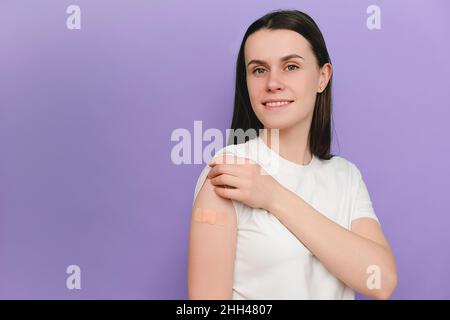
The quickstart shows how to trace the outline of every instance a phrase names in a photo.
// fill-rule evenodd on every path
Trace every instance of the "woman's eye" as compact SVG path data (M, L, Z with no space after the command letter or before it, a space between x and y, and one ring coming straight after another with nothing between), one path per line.
M261 70L265 70L262 68L256 68L256 70L255 68L253 72L255 75L255 73L259 75L259 74L263 74L259 72L256 71Z
M255 74L259 75L263 74L264 68L256 68L253 70L253 74ZM299 69L299 67L295 65L288 65L287 68L290 68L289 71L293 71L297 69ZM289 67L293 67L295 69L293 69ZM259 72L260 71L262 72Z
M295 67L297 69L299 68L295 65L288 65L287 68L291 67ZM291 68L291 71L296 70L294 69L292 70Z

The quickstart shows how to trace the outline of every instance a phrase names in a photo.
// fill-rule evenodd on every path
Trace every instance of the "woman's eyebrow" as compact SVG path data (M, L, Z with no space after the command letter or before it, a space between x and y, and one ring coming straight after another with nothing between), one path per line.
M305 59L301 56L296 54L291 54L281 58L280 60L281 62L294 58L299 58L304 60ZM262 60L253 59L247 64L247 68L250 64L266 64L268 63Z

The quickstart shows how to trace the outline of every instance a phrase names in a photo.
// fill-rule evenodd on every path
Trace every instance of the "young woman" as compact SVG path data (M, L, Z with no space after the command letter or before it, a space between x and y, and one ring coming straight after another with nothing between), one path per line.
M278 10L267 14L253 23L245 33L237 59L235 100L232 129L261 130L262 134L238 145L234 141L217 153L212 162L200 173L195 192L190 229L188 267L188 294L190 299L354 299L354 291L378 299L388 299L397 286L396 266L390 247L383 234L360 171L352 162L330 153L331 135L331 102L332 66L322 34L310 16L295 10L284 11ZM245 159L245 163L234 163L227 154ZM278 139L272 142L271 133L277 129ZM275 163L277 170L270 170ZM279 146L275 152L274 143Z

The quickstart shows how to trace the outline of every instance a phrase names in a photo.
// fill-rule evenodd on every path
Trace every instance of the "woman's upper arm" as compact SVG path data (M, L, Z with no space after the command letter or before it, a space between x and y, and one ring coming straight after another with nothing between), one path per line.
M213 186L207 177L194 202L190 224L188 264L188 293L189 299L231 299L234 269L234 263L236 250L237 224L236 213L233 205L231 201L220 197L214 192Z

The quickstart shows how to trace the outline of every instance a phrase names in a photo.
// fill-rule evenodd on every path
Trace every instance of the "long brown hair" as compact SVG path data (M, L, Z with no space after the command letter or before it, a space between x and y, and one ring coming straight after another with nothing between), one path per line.
M231 129L236 130L241 129L245 131L252 128L258 132L265 127L259 120L251 107L246 80L246 74L244 50L244 46L248 37L255 32L264 28L271 30L285 29L295 31L304 37L309 43L320 68L326 63L331 63L330 59L322 33L312 18L306 14L297 10L275 10L263 16L251 24L247 30L243 38L238 55L236 66L236 75L234 108ZM309 140L310 152L321 159L330 160L334 155L330 153L332 135L331 134L332 110L332 75L327 86L321 93L317 93L309 135ZM227 144L236 144L234 139Z

